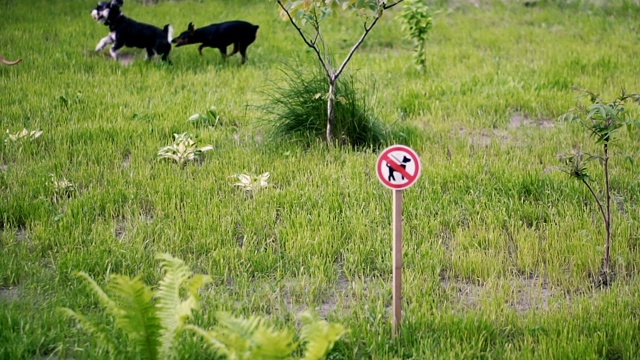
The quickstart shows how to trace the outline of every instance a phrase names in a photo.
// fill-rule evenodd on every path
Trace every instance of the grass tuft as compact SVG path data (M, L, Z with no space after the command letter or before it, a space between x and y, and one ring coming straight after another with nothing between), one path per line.
M272 84L272 89L268 93L268 99L266 105L261 108L269 115L269 122L272 127L270 137L275 140L282 141L293 141L301 143L305 146L309 146L326 138L327 114L327 105L326 98L328 91L327 77L319 71L304 71L290 67L282 72L285 76L285 85ZM349 145L355 148L379 148L387 139L387 129L383 123L374 117L372 108L368 103L362 91L357 88L357 82L354 76L345 75L337 82L336 91L334 136L341 146Z

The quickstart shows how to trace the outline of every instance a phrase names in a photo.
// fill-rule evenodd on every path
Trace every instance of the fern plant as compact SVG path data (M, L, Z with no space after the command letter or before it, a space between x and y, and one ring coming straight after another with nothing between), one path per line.
M300 338L305 348L303 360L311 360L324 359L332 349L336 342L346 334L347 330L343 325L335 323L330 323L325 320L320 320L313 314L309 312L305 312L301 314L302 326L300 332Z
M77 321L78 325L93 337L101 351L105 351L111 359L172 359L177 357L176 343L177 335L184 329L187 319L192 316L192 311L199 308L198 290L211 280L208 276L192 273L183 261L166 254L161 254L157 256L161 262L164 276L156 290L144 284L139 276L132 279L123 275L113 275L105 291L87 274L83 272L77 273L87 283L108 315L112 318L115 326L118 331L114 333L112 327L102 324L97 324L78 312L65 308L61 309L67 316ZM181 296L182 292L186 293L186 297Z
M225 312L217 313L218 326L212 330L208 331L188 324L187 328L202 337L213 351L230 359L245 360L254 359L288 359L295 348L294 335L287 330L278 330L274 327L267 324L264 319L257 316L246 318L236 318Z
M263 318L256 316L245 318L236 318L225 312L217 313L218 325L210 331L191 325L186 325L187 329L202 337L213 351L230 359L244 360L255 359L271 360L282 359L293 359L292 354L300 347L304 347L301 359L306 360L324 360L335 344L347 331L341 324L331 323L319 319L310 313L306 312L302 314L302 324L298 338L291 331L277 329L273 326L267 324Z
M113 275L104 291L87 273L81 272L77 275L86 282L113 323L99 323L69 308L62 308L63 313L74 321L92 337L98 346L98 355L112 359L127 359L164 360L180 358L177 346L178 336L185 330L199 335L214 352L229 359L291 359L293 353L302 354L303 360L315 360L324 359L339 339L347 332L342 325L318 319L309 313L302 314L302 324L299 335L286 329L280 330L269 324L262 317L238 318L223 312L217 314L218 325L210 330L186 323L193 311L199 309L198 290L212 279L208 276L192 273L183 261L166 254L161 254L157 256L161 262L164 276L159 282L156 290L144 284L139 276L134 278L122 275Z

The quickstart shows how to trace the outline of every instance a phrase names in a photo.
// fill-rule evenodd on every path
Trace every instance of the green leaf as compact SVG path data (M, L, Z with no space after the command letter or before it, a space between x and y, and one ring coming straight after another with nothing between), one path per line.
M198 289L205 284L210 281L210 277L202 276L192 277L193 273L189 269L182 260L175 258L168 254L160 254L156 257L161 261L164 277L160 280L158 289L156 295L158 300L156 305L159 319L161 325L160 338L161 345L159 353L162 358L171 358L175 356L175 342L177 335L183 328L187 319L192 316L192 311L199 306L197 295ZM182 288L188 289L188 296L183 300L180 294Z
M146 286L139 277L132 279L126 276L118 275L113 275L108 288L115 302L117 302L121 311L120 315L114 318L117 326L126 334L128 338L135 347L141 359L158 359L160 325L155 305L152 299L154 294L150 287Z
M348 332L341 324L329 323L326 321L317 319L315 316L308 312L301 314L303 324L300 331L301 341L306 345L303 360L313 360L324 359L336 342Z
M103 349L108 351L112 357L118 358L120 354L124 353L118 345L118 341L113 336L113 331L102 324L97 325L90 321L83 315L67 308L60 308L60 311L62 311L63 315L76 321L81 328L90 335L96 342L99 349Z

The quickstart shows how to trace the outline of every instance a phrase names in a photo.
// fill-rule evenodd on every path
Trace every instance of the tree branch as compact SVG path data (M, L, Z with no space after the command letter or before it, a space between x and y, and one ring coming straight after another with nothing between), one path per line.
M404 1L405 0L398 0L398 1L389 5L383 5L383 9L386 10L391 8L395 6Z
M302 31L302 29L294 22L293 18L289 12L282 3L281 0L277 0L278 4L287 16L290 22L298 32L301 37L308 47L312 48L316 54L320 62L328 76L330 76L331 72L327 66L319 50L315 44L315 40L313 43L308 40ZM319 34L319 30L316 35L316 42Z
M364 32L356 44L352 48L343 62L335 73L335 79L339 76L344 69L347 63L348 63L355 52L363 42L368 34L375 25L380 18L383 12L378 12L372 23L368 27L365 22L364 30L365 28ZM403 1L401 0L398 2Z
M600 211L604 221L607 222L608 220L606 214L600 201L593 189L585 179L580 180L584 183L592 195Z

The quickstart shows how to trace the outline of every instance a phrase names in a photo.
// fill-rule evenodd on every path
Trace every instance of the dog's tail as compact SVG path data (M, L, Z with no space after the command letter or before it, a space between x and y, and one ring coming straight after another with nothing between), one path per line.
M173 27L169 24L168 24L164 26L163 31L166 35L167 33L167 39L170 44L173 37Z
M21 62L23 60L20 58L14 61L9 61L5 59L1 54L0 56L0 63L7 65L15 65Z

